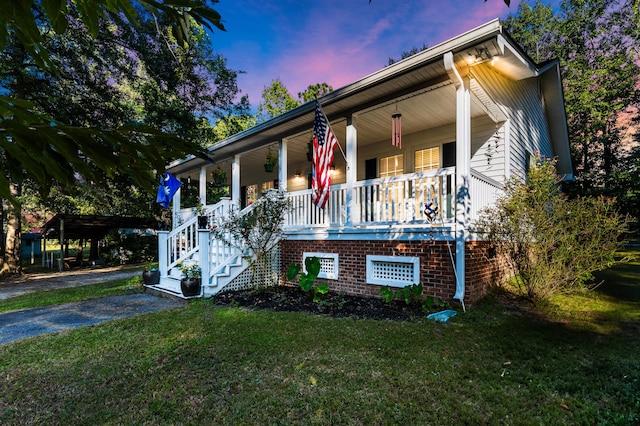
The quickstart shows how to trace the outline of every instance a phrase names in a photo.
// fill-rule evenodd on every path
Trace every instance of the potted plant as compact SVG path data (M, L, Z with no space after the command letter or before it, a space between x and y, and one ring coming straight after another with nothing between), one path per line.
M270 146L267 150L266 158L266 162L264 166L266 172L272 172L278 160L277 153L274 152Z
M197 263L193 263L188 265L182 265L180 269L182 273L182 277L180 283L182 293L186 297L192 297L200 295L201 289L201 269Z
M195 208L195 212L198 217L198 228L201 229L206 229L208 224L208 217L206 216L206 212L204 206L201 202L199 196L197 199L197 204Z
M224 170L219 166L217 166L217 167L212 173L211 172L214 183L218 184L222 184L226 183L227 179L227 172Z
M149 258L147 264L144 269L142 274L142 278L144 285L158 285L160 277L160 272L157 268L153 266L152 262L153 258Z

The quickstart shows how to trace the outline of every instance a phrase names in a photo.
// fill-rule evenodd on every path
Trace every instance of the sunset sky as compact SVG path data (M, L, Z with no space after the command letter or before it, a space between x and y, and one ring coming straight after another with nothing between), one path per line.
M390 57L399 59L402 52L425 45L431 47L496 18L504 18L517 10L520 0L512 0L509 8L501 0L432 0L366 0L273 0L221 0L213 7L221 13L227 32L216 31L212 36L213 50L223 55L231 69L245 71L238 78L239 87L249 98L254 110L260 102L263 89L279 77L294 98L310 84L326 82L336 89L356 81L386 66Z

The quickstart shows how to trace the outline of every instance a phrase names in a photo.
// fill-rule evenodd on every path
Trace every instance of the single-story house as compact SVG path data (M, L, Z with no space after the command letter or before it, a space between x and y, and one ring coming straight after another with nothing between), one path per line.
M470 304L480 298L495 279L499 266L488 244L474 232L474 222L482 209L493 204L511 175L524 176L534 156L556 157L560 175L573 178L560 70L557 60L536 65L506 33L496 19L318 98L319 102L340 145L331 168L332 178L328 203L323 210L312 203L311 184L312 162L307 158L313 127L316 102L307 103L209 147L211 162L192 156L168 165L167 170L184 183L173 199L173 230L159 233L159 254L161 281L159 288L179 293L179 263L194 258L203 268L203 294L208 297L225 288L237 288L247 285L246 265L237 253L223 247L207 231L198 231L194 208L196 196L203 201L209 214L221 216L233 206L246 207L271 188L283 188L294 206L285 219L283 240L276 247L275 266L280 281L290 263L302 263L305 256L317 256L321 259L323 279L332 291L376 297L381 286L400 287L422 282L426 293L453 303ZM277 164L272 172L264 164L277 153Z

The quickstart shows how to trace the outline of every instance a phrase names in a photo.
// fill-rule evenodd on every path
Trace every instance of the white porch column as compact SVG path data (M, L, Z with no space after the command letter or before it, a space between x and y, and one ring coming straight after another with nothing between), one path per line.
M207 179L206 166L202 166L200 169L199 178L199 195L200 201L203 205L207 205L206 194L206 181Z
M233 205L239 207L241 201L241 197L240 190L241 192L240 183L240 155L235 155L231 163L231 197Z
M356 211L354 197L354 186L357 180L357 116L351 115L347 117L346 136L346 202L345 209L346 211L345 226L352 226L353 222L361 219L353 217Z
M209 240L210 232L206 229L199 229L198 234L199 254L198 263L201 268L201 294L206 296L205 289L208 288L210 276L210 255L209 257L210 249L209 244L210 238Z
M171 226L174 230L178 225L180 221L179 218L181 218L180 200L181 198L181 186L176 192L172 200L172 211L173 217Z
M285 138L279 141L279 173L278 177L279 183L279 188L283 190L283 191L287 191L288 162L288 142Z
M157 231L158 239L158 269L160 272L160 279L162 280L163 278L168 276L169 255L168 238L170 231Z
M448 52L444 56L445 67L456 88L456 290L454 298L460 300L464 308L465 286L466 277L465 270L465 244L468 238L469 217L471 204L469 191L470 187L471 127L471 111L470 80L468 76L461 76L455 65L452 52Z

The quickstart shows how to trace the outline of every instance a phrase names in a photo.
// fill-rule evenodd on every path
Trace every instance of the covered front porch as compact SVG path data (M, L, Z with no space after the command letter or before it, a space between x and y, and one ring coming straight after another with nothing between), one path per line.
M454 247L465 231L456 220L456 173L455 166L431 171L361 181L349 189L346 184L332 185L329 202L324 210L312 204L310 190L290 191L286 193L291 206L283 222L284 233L283 238L290 241L338 240L345 241L381 240L407 241L430 240L446 241L448 247ZM247 253L216 240L210 230L215 224L216 219L223 218L239 206L226 196L218 204L205 206L206 224L198 223L198 215L191 209L182 210L182 223L170 231L159 231L159 260L162 282L155 288L180 297L179 266L184 262L198 262L202 269L202 296L210 296L233 283L250 266ZM483 207L493 203L501 188L501 184L472 170L471 179L470 216L475 217ZM275 283L280 280L282 268L279 252L267 272ZM255 204L251 204L242 210L249 211ZM243 288L247 282L235 285Z
M310 202L312 166L309 143L312 136L314 102L309 103L212 146L209 162L193 157L170 165L168 170L179 178L183 184L173 200L172 228L178 227L194 216L199 202L209 209L223 199L229 199L232 206L242 209L250 205L270 189L279 188L290 194L293 209L286 221L287 231L372 227L401 224L428 226L424 210L425 203L434 202L441 209L437 217L439 226L456 223L456 215L466 226L486 204L494 200L495 191L510 173L506 137L509 122L479 85L470 78L451 79L443 62L431 65L445 75L431 78L418 85L414 84L393 95L379 87L375 92L380 99L376 101L333 100L335 91L326 95L321 102L340 145L331 168L331 193L326 210L318 209ZM394 146L391 142L391 116L402 115L402 145ZM487 192L474 195L476 189ZM275 163L273 168L268 167L270 160Z

